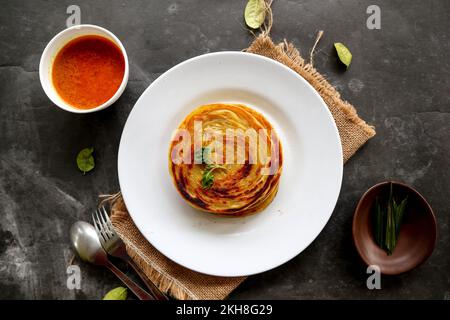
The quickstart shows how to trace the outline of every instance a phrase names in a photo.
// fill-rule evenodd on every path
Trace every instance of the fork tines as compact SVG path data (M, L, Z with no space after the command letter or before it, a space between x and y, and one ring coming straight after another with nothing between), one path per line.
M108 215L104 206L100 207L96 211L92 213L92 217L94 224L94 226L96 230L101 242L104 243L113 238L118 237L115 231Z

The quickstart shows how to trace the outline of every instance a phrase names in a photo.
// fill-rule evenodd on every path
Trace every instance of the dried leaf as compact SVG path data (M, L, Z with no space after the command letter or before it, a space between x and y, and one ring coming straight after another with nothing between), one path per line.
M123 287L118 287L114 289L113 289L106 294L103 299L104 300L126 300L127 298L127 288Z
M348 68L352 60L352 55L350 51L346 46L341 43L334 43L335 48L337 52L339 58L342 63Z
M245 21L248 27L255 29L257 29L261 27L261 26L264 22L266 15L266 4L264 0L249 0L245 8L244 17L245 17Z

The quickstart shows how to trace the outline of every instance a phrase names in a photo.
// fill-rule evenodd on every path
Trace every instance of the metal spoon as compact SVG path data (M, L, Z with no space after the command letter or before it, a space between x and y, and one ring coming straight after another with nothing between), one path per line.
M128 277L109 261L106 253L102 247L94 227L89 223L82 221L78 221L71 226L70 235L73 246L78 253L82 260L98 265L104 266L110 270L141 300L154 300L154 298Z

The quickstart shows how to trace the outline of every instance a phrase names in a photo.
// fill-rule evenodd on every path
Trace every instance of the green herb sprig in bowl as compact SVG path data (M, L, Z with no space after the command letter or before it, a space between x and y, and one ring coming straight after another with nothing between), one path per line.
M390 187L390 191L387 203L383 205L378 198L376 198L375 205L375 216L374 226L375 240L378 246L386 251L387 255L392 255L397 243L401 225L404 215L407 202L407 198L403 199L398 205L393 195L393 185L391 182Z

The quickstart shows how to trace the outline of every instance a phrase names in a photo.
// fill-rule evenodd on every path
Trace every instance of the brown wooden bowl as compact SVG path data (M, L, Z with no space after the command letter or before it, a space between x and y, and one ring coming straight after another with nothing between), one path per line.
M437 234L436 220L432 209L423 196L413 188L399 182L387 181L378 184L372 187L363 195L358 204L353 219L353 225L352 229L354 242L357 250L364 262L368 265L375 265L379 266L381 273L389 275L399 274L410 270L418 266L426 260L432 253L435 246ZM396 246L392 255L388 256L386 252L377 245L374 239L373 223L374 217L374 205L376 197L383 201L389 197L390 183L393 183L393 191L397 202L408 196L408 199L400 232Z

